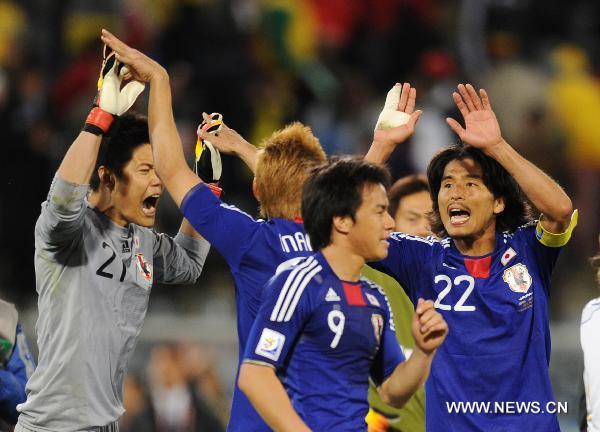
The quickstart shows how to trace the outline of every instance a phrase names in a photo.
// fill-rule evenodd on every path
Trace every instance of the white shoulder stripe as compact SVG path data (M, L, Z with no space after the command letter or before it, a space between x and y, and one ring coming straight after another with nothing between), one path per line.
M224 203L221 203L220 206L227 209L234 211L235 211L246 216L250 219L254 220L254 218L252 216L236 207L235 206Z
M393 232L390 237L393 239L400 241L404 240L415 241L425 243L431 246L432 245L441 242L433 236L421 237L415 236L400 232Z
M295 295L292 303L288 309L287 313L285 316L284 321L289 321L293 314L301 296L305 288L310 281L316 274L322 270L322 266L317 266L304 278Z
M313 261L310 265L302 269L298 274L292 283L277 317L276 321L280 322L284 321L284 317L299 287L307 277L307 274L312 272L315 268L321 269L317 261Z
M313 257L309 257L306 261L298 265L292 270L288 276L284 285L282 288L277 301L273 309L270 319L271 321L275 321L278 314L286 297L288 289L298 273L305 268L315 261Z

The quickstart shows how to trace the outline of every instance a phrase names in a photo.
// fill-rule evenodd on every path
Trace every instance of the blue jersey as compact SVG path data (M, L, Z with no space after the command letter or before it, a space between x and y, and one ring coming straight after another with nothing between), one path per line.
M370 376L379 386L405 358L397 341L388 302L383 290L366 279L353 283L339 280L320 252L283 270L272 279L265 289L265 298L251 332L245 354L245 362L265 363L276 368L296 411L313 431L366 431L365 417L369 408L367 397Z
M426 431L560 431L556 414L550 413L555 407L549 375L550 343L548 304L551 274L562 245L568 240L572 227L562 237L545 232L540 224L531 223L512 232L497 233L494 252L482 257L462 256L449 237L439 241L431 237L425 239L398 233L391 234L388 258L373 266L396 278L415 305L419 297L434 300L436 308L448 323L449 334L433 360L430 377L426 384Z
M247 338L260 306L264 285L276 273L277 267L286 261L312 254L309 238L305 233L301 222L275 218L267 220L257 220L235 207L222 202L202 183L188 192L181 205L181 209L185 217L198 232L216 249L220 252L228 264L235 282L236 305L240 360L245 350ZM228 432L248 432L271 431L236 384L234 392Z
M25 386L35 367L35 364L20 324L17 324L16 337L14 348L5 368L0 368L0 420L3 420L10 424L16 424L19 413L16 408L18 404L24 403L26 399Z

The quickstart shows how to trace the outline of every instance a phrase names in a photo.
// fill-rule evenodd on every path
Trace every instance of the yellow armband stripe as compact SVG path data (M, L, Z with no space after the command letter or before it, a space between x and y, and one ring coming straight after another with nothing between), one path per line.
M557 234L549 232L542 226L541 222L541 218L538 222L536 228L536 238L544 245L550 247L561 247L567 244L571 237L574 228L576 227L578 219L578 210L574 210L574 211L571 217L570 223L566 230L562 233Z

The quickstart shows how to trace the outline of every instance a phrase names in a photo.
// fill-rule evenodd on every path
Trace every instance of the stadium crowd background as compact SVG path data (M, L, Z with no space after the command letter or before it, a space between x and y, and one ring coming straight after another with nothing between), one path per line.
M101 54L100 29L105 26L133 46L155 58L170 71L176 122L190 157L202 111L223 113L226 123L255 144L291 120L300 120L312 127L328 154L364 154L371 141L373 127L388 90L395 82L409 81L417 90L417 107L425 111L409 144L399 148L389 163L394 178L424 170L434 151L457 140L443 119L449 115L457 118L451 97L452 88L464 81L487 89L507 142L563 184L580 212L580 223L556 270L551 299L553 337L552 376L557 401L569 401L569 413L560 417L563 430L574 430L581 375L578 320L584 303L599 294L587 258L597 251L600 214L600 5L594 0L318 0L143 0L104 1L0 0L0 239L0 297L18 304L31 342L35 341L36 298L33 262L33 228L57 165L82 124L94 94ZM134 358L127 387L125 430L209 430L210 416L225 422L237 360L233 282L221 257L211 252L196 286L154 287L144 332ZM251 193L251 173L239 160L224 156L223 199L256 216L258 206ZM165 194L159 207L158 231L176 232L181 215ZM181 427L191 420L199 424L197 429ZM134 423L155 418L155 425ZM136 105L145 113L145 98Z

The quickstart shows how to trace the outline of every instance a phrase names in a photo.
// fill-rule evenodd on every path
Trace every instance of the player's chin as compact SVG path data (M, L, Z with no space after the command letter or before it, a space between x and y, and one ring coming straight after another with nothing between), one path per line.
M142 214L137 217L136 216L136 220L131 222L137 225L148 228L153 228L155 224L155 217L153 214L152 216L148 215Z
M389 244L386 239L386 241L382 242L381 243L377 249L372 252L371 256L367 258L367 261L379 261L385 259L388 255Z

